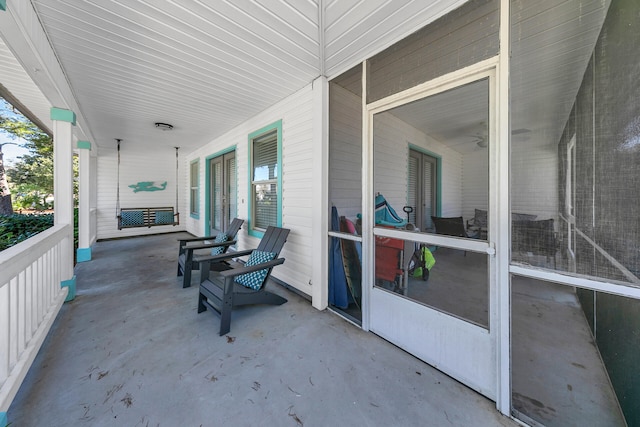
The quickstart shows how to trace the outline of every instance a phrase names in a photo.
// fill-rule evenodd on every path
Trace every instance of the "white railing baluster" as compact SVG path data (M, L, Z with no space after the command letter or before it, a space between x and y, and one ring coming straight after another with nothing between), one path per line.
M67 247L71 225L57 225L13 247L0 252L0 412L6 412L32 363L66 297L68 289L60 287L61 280L71 278L66 276L71 268L73 260L73 253L63 253L62 248Z
M0 384L8 376L9 372L9 310L9 286L0 286L0 349L6 349L6 351L0 351Z

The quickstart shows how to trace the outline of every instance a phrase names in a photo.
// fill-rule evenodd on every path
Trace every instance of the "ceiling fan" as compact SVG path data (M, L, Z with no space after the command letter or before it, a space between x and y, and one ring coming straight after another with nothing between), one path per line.
M471 143L475 143L479 148L486 148L488 145L487 137L483 134L479 132L477 134L467 136L470 138L472 138Z

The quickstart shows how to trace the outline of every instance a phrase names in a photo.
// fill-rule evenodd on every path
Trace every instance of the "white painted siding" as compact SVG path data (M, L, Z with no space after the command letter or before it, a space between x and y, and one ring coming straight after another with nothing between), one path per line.
M465 221L475 216L475 209L488 210L488 192L489 186L488 161L487 148L478 148L463 156L463 173L462 202L463 200L462 213Z
M558 202L558 161L557 148L552 145L546 146L537 146L522 144L512 144L512 163L511 168L518 173L511 173L511 188L518 190L511 193L511 200L512 212L532 214L536 214L538 220L554 218L557 224Z
M249 173L248 169L249 155L248 135L253 132L278 120L282 120L282 152L283 160L282 171L283 183L282 194L283 198L282 221L283 227L292 230L281 254L287 260L284 264L274 269L273 276L306 294L311 296L312 263L316 255L312 253L312 210L320 203L319 196L312 193L312 162L316 160L312 158L312 97L311 84L301 90L188 155L185 164L200 158L200 219L188 218L186 222L187 230L196 235L202 235L205 229L205 158L234 146L236 147L238 217L246 220L249 216L248 208L249 186ZM259 239L248 235L246 222L238 235L238 249L257 247ZM184 189L189 185L186 179Z
M120 208L158 207L175 207L176 187L176 169L175 148L160 148L156 150L141 150L133 146L128 146L124 140L121 144L120 182ZM141 227L118 230L116 217L117 183L117 151L114 141L114 146L112 150L101 148L97 169L99 189L97 199L98 239L132 236L179 231L185 229L183 219L189 215L184 191L179 191L179 207L181 226L156 226L149 228ZM162 191L146 192L142 191L135 193L128 186L143 181L167 182L167 188ZM181 161L179 171L179 190L187 188L184 161Z

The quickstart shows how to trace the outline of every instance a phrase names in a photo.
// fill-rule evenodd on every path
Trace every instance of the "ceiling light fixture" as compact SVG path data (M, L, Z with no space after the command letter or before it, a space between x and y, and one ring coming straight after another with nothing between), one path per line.
M168 131L173 129L173 126L170 124L158 122L156 122L155 125L155 127L163 131Z

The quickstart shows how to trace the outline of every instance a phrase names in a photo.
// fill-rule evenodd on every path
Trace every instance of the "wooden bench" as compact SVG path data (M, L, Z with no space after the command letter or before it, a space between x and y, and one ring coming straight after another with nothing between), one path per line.
M147 227L166 225L179 225L179 213L174 213L173 207L158 207L154 208L122 208L118 217L118 229L120 230L124 228Z

